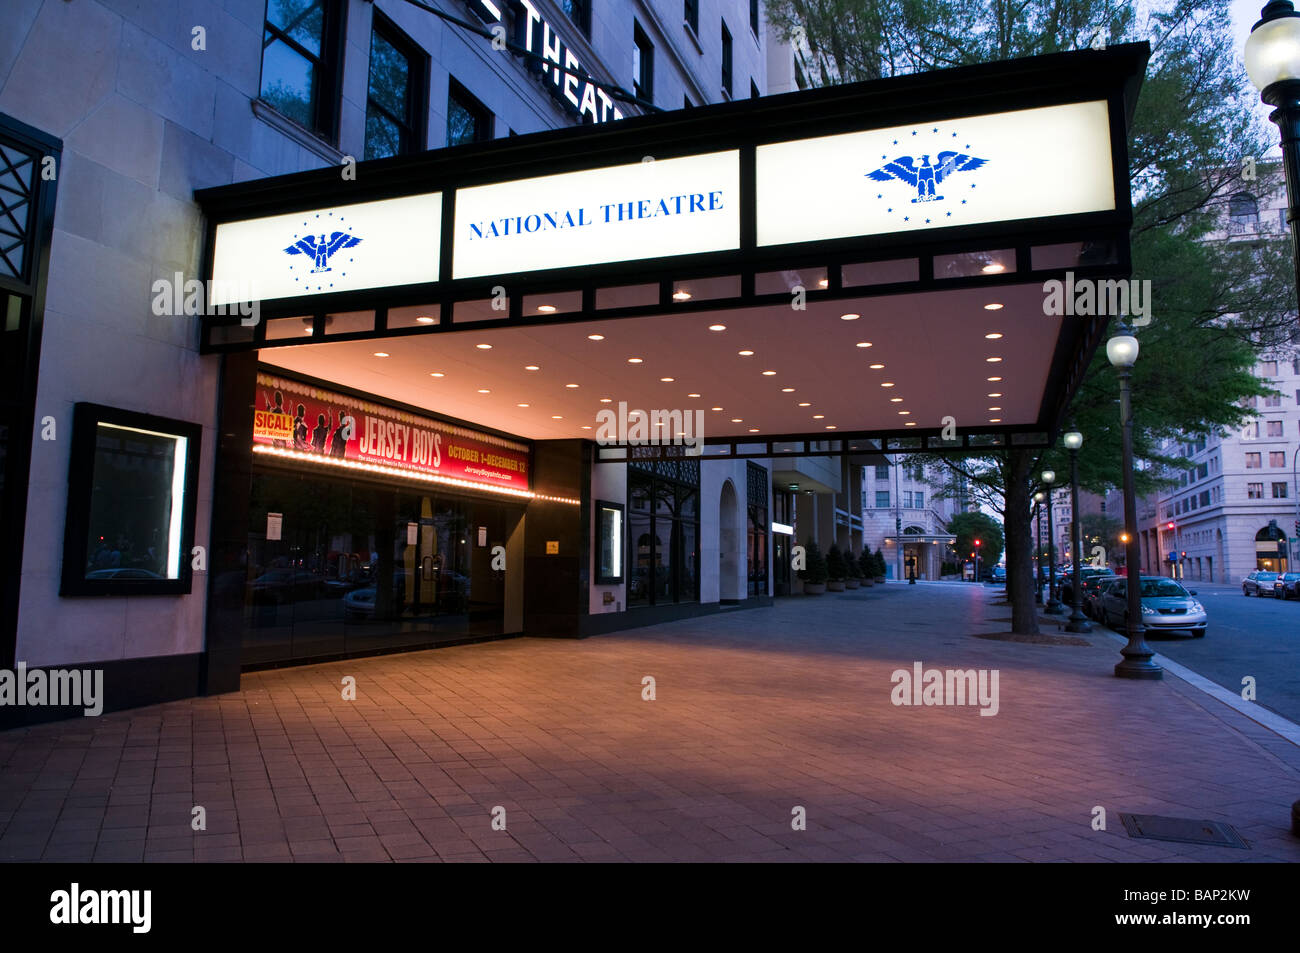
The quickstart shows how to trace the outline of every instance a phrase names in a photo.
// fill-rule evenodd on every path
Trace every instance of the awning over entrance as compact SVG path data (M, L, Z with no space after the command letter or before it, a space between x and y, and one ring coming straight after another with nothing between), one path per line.
M1105 327L1105 306L1075 307L1074 288L1129 273L1126 131L1148 50L1133 44L770 97L357 164L354 177L333 168L198 192L208 218L209 305L259 301L258 313L204 316L205 351L257 350L266 364L531 439L596 438L606 460L679 451L703 435L704 455L763 456L1046 443Z

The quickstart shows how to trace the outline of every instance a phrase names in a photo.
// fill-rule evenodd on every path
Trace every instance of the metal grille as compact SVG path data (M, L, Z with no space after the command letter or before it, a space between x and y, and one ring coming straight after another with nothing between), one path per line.
M747 463L747 472L748 504L767 508L769 483L766 469L753 463Z
M0 144L0 275L25 280L26 266L30 256L30 222L33 211L36 157L9 145Z

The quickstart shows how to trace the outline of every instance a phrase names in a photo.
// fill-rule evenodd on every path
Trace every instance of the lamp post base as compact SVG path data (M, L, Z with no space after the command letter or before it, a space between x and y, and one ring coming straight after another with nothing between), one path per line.
M1048 603L1044 610L1045 614L1056 615L1063 615L1066 611L1065 606L1053 597Z
M1115 665L1114 674L1118 677L1137 679L1154 680L1163 679L1163 669L1153 661L1153 652L1145 643L1141 630L1130 629L1127 634L1129 640L1125 647L1121 649L1123 660Z
M1090 622L1077 607L1072 612L1064 631L1075 633L1090 633L1092 630Z

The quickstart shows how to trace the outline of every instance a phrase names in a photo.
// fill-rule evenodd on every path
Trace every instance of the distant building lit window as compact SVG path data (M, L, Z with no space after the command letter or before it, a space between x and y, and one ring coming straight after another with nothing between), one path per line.
M1260 452L1250 452L1245 454L1245 465L1248 469L1261 467L1261 462L1262 458Z
M1283 428L1285 423L1281 420L1270 420L1266 422L1266 436L1271 438L1284 436Z
M1275 499L1286 499L1288 496L1288 484L1285 482L1272 482L1272 497Z

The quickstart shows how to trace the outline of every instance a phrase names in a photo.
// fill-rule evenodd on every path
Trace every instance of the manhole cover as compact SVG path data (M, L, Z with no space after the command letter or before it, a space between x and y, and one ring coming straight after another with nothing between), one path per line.
M1168 841L1249 849L1247 844L1232 826L1220 822L1151 815L1137 815L1121 813L1120 817L1130 837Z

